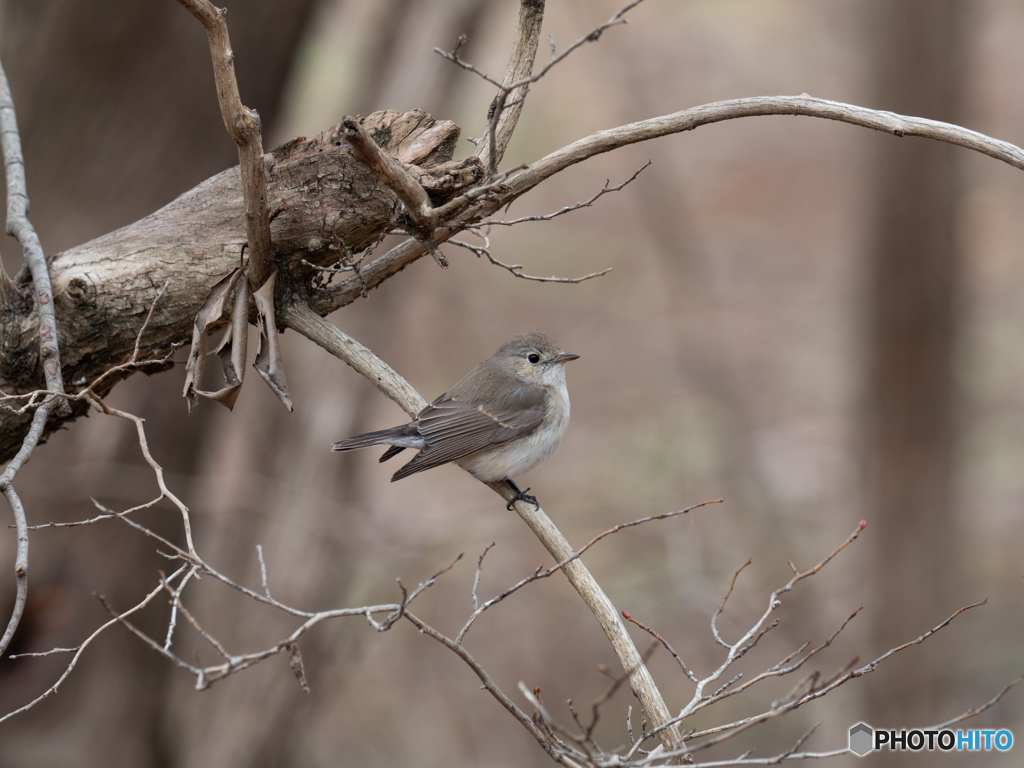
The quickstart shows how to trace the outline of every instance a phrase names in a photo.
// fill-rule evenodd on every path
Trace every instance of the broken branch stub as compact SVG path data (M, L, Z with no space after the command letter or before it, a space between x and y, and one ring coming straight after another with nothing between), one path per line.
M432 236L437 225L438 217L427 192L415 177L396 160L383 151L373 140L358 118L347 116L342 120L341 127L344 138L351 148L356 159L365 165L392 190L403 204L409 220L402 223L424 247L439 266L447 268L448 262Z

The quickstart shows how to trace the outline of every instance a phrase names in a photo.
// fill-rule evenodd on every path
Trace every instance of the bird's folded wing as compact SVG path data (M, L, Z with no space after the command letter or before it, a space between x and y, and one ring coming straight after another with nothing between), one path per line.
M542 398L525 409L515 407L492 413L479 406L454 400L438 401L428 406L417 416L417 427L426 444L419 454L394 474L393 480L398 480L411 474L464 458L485 449L531 433L543 422L547 406Z

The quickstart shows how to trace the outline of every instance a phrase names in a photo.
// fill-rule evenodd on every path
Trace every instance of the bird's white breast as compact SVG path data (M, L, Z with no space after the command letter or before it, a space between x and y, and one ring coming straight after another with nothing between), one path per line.
M530 434L510 441L498 447L480 452L456 462L482 481L491 482L518 476L528 471L549 457L562 441L569 422L570 406L563 373L561 386L552 387L548 393L547 414L541 425Z

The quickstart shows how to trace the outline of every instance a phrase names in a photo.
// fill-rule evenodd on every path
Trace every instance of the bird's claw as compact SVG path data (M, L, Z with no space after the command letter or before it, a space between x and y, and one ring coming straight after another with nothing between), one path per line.
M534 496L529 494L528 492L531 488L522 489L517 486L514 489L516 494L508 503L506 507L507 510L511 511L514 503L521 500L534 505L536 510L540 510L538 499Z

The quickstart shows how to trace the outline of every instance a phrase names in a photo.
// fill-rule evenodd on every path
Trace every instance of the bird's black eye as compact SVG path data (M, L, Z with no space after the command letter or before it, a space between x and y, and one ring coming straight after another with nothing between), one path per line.
M533 364L536 364L540 362L540 356L534 353L529 355L527 359Z

